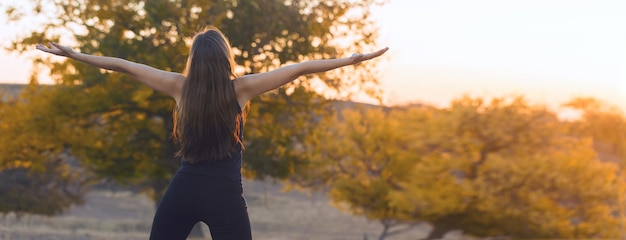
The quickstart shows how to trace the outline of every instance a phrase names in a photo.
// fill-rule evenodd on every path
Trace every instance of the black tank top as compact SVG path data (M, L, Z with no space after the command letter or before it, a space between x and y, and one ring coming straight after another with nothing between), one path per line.
M242 180L241 172L242 162L242 143L241 143L236 145L236 146L229 158L212 161L203 161L192 163L183 159L181 162L181 166L178 171L184 173L188 173L214 177L225 178L241 184ZM242 118L239 119L240 134L240 138L243 142L244 123Z

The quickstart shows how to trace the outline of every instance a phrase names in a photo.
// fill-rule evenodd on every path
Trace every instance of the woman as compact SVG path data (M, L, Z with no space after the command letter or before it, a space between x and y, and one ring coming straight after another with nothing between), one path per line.
M241 174L243 123L244 118L242 110L252 98L290 82L303 75L322 72L372 59L386 52L387 48L369 54L355 54L347 58L308 61L283 67L272 71L238 77L234 73L235 65L230 45L226 37L216 28L210 27L195 36L184 73L169 72L153 68L149 66L114 57L98 56L79 53L57 43L50 43L49 47L39 44L36 48L42 51L87 63L97 67L128 74L145 85L173 97L178 105L175 111L173 135L180 148L176 155L182 158L181 166L172 180L163 198L159 204L153 221L150 239L185 239L195 224L200 221L208 225L214 240L227 239L251 239L250 225L242 187Z

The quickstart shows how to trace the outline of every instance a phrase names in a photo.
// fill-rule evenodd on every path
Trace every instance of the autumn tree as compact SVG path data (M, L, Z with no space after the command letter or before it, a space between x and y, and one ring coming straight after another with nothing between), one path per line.
M73 205L82 203L84 194L92 179L88 173L72 158L66 154L64 147L66 142L61 136L63 122L61 118L48 115L55 112L52 108L59 106L50 105L48 101L53 94L40 94L42 89L35 85L30 85L20 94L20 98L7 98L0 103L0 151L0 194L0 213L15 213L19 215L26 213L33 213L47 215L59 214Z
M624 171L626 164L626 117L623 112L619 108L599 99L590 97L577 97L563 104L564 107L568 107L579 111L581 117L567 121L570 134L582 137L590 138L599 158L603 161L616 163L620 165L619 174L620 184L624 184L626 178ZM619 215L622 220L626 220L626 192L622 191L617 191L619 200ZM620 237L626 235L626 222L622 222Z
M183 71L190 41L196 31L209 24L219 27L229 37L239 64L238 73L245 74L269 70L285 64L308 59L336 57L371 47L376 36L368 18L370 5L379 3L375 0L357 1L324 1L308 0L286 1L257 0L231 1L167 0L125 0L107 1L83 0L50 0L46 1L30 1L33 13L49 17L45 24L15 42L11 49L22 52L28 50L36 43L69 39L80 52L119 57L171 71ZM113 179L122 182L142 185L153 192L155 200L159 200L179 162L172 158L175 148L170 139L172 124L171 111L174 104L171 99L135 82L125 75L105 71L73 61L46 58L37 60L51 68L51 75L60 89L54 104L68 106L68 136L72 136L67 146L72 155L77 156L84 165L99 176ZM292 131L303 132L310 128L296 129L310 120L311 116L300 111L320 108L323 97L312 89L312 82L316 79L332 89L338 90L372 83L375 79L367 79L362 82L338 77L336 71L319 78L303 78L284 88L253 100L249 115L249 119L245 167L248 176L288 177L301 160L283 149L291 149L298 139ZM5 7L14 23L25 13L23 9L9 5ZM356 43L348 46L338 46L332 41L346 34ZM73 35L63 35L68 29ZM274 128L283 123L283 128Z
M301 187L325 186L336 203L355 213L383 223L384 229L380 239L410 224L427 223L433 227L426 239L438 239L451 230L462 230L465 234L482 237L504 236L518 238L613 238L618 236L619 217L615 213L619 211L618 194L624 190L615 164L599 161L590 138L569 135L565 126L554 113L541 106L532 106L522 97L496 98L489 101L481 98L462 97L452 102L450 107L441 109L426 108L394 109L385 111L378 109L361 112L343 111L338 119L327 125L328 130L317 133L333 140L309 144L321 148L309 151L312 159L308 175L304 174L293 180Z
M310 158L305 166L290 179L293 187L309 189L320 189L328 191L329 196L338 207L354 214L364 216L372 220L377 221L384 227L379 239L399 234L411 229L417 223L410 220L409 216L402 217L406 212L402 209L396 208L389 197L392 191L400 187L398 184L412 179L411 167L419 160L419 156L415 154L418 146L412 133L405 131L406 124L414 124L403 121L403 116L409 112L421 115L423 110L414 109L404 110L385 108L378 106L362 105L343 103L335 103L335 116L321 119L320 128L310 135L306 144L301 147L302 155Z
M617 167L613 164L600 162L597 158L589 139L568 135L555 114L540 106L530 106L523 97L495 98L488 102L480 98L463 97L452 102L451 107L443 110L430 122L432 131L424 136L429 142L422 151L422 162L414 168L414 176L422 176L418 183L412 182L403 183L404 191L397 193L396 204L413 208L414 219L428 222L435 227L428 238L439 238L449 230L460 229L468 234L478 236L505 236L525 238L548 238L615 237L619 221L613 213L617 210L617 191L621 186L617 177ZM433 187L445 189L444 193L433 191ZM429 186L432 182L439 186Z

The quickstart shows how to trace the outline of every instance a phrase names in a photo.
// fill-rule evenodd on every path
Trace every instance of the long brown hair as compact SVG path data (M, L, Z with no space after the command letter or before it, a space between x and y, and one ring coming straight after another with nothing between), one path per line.
M175 155L191 162L206 161L213 161L223 159L231 155L238 144L242 144L240 124L243 124L243 114L239 106L234 87L233 79L237 78L234 72L235 63L228 39L216 27L208 27L203 31L195 36L189 55L185 72L186 80L183 86L180 100L174 113L174 123L173 136L180 149Z

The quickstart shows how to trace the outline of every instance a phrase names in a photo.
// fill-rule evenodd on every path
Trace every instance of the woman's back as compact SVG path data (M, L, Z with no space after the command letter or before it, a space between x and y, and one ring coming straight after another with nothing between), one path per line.
M189 173L212 177L219 177L228 179L241 184L242 180L241 175L243 143L235 144L235 148L232 150L231 154L221 159L209 160L201 160L194 162L187 161L183 158L181 161L181 166L179 171ZM239 134L240 139L243 139L244 125L243 118L239 118ZM239 108L239 104L235 107Z

